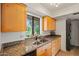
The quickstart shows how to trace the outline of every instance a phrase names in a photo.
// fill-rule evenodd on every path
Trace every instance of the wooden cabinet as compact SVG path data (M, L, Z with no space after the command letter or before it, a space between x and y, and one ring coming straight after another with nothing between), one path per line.
M48 44L47 45L46 56L52 56L52 46L51 42Z
M44 56L45 54L45 46L44 46L37 48L37 56Z
M27 13L27 6L23 4L20 3L16 4L18 3L13 3L7 4L9 3L5 3L1 5L2 7L2 27L1 31L4 32L17 32L26 31L26 21L27 17L26 19Z
M56 20L55 19L48 16L43 16L42 21L42 29L43 31L50 30L56 30Z
M37 56L55 56L60 49L61 47L60 42L61 44L60 39L62 37L57 37L52 39L55 39L51 42L45 45L38 48L37 49Z
M47 44L38 48L37 51L37 56L51 56L52 54L52 49L51 42Z
M1 2L0 4L0 33L1 31Z
M52 41L52 55L55 56L58 51L59 51L61 47L60 42L61 44L60 39L60 37L58 38L59 37L55 38L56 39Z

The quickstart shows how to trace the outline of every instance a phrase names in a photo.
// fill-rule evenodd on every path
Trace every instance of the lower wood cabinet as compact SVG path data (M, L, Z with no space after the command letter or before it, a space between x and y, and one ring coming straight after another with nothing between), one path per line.
M45 55L45 46L44 46L37 48L37 56L41 56Z
M38 48L37 49L37 53L36 51L37 54L35 55L40 56L55 56L60 49L61 47L60 48L61 44L60 46L61 41L60 43L60 37L56 37L58 38L52 38L55 39L51 42L49 42L49 43L42 46Z
M54 42L53 40L52 43L52 56L55 56L60 49L61 47L60 42L61 44L60 39L61 38L55 38Z
M53 44L49 43L43 46L38 48L37 51L37 56L51 56L52 54L52 45Z

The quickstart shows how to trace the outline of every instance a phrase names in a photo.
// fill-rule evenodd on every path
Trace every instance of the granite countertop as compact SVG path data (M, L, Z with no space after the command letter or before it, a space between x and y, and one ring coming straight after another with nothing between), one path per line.
M7 47L1 50L0 55L3 56L18 56L22 55L26 53L25 46L25 41L23 40L21 41L19 42L21 43L8 47Z
M49 40L46 42L37 46L36 45L33 45L33 43L35 41L34 38L29 38L21 41L19 44L10 47L7 47L8 48L2 49L2 51L0 52L0 55L3 55L3 56L21 56L28 53L40 47L40 46L47 44L47 43L51 42L51 40L55 40L55 38L57 38L60 37L60 35L54 35L54 36L43 36L45 38ZM42 37L42 36L41 37Z
M53 40L54 40L59 37L61 36L60 35L56 35L52 36L39 36L42 37L47 40L49 41L43 43L39 45L33 45L33 42L35 42L35 40L31 38L32 39L26 39L26 45L27 51L26 49L27 53L28 53L44 45L52 41ZM38 37L38 39L39 39L39 38Z

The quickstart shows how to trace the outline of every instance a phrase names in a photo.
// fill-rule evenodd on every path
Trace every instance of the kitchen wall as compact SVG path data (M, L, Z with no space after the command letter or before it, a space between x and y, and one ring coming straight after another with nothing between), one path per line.
M0 5L0 51L1 49L1 3Z
M0 41L3 43L11 42L15 41L24 40L25 36L25 32L5 32L1 33L2 40Z
M62 16L63 17L57 17L56 20L57 18L56 25L56 33L57 35L61 35L61 49L64 51L66 51L66 17Z
M74 16L71 12L71 14L64 15L62 16L56 17L57 21L56 22L56 34L62 35L61 36L61 49L64 51L66 51L66 20L69 19L73 20L74 19L79 19L79 14L75 15Z

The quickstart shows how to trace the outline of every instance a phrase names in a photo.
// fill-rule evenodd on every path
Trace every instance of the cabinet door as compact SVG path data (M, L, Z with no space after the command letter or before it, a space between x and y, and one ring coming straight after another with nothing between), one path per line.
M59 38L55 38L54 42L53 40L52 43L52 54L54 57L59 50L61 45L60 44L60 39Z
M52 18L48 16L44 16L42 20L42 29L43 31L50 30L56 30L56 23L55 19Z
M51 30L56 30L56 20L52 18L51 23L52 27L51 25Z
M46 45L47 46L45 50L46 52L46 56L51 56L52 54L52 47L51 42Z
M48 17L47 20L47 30L52 30L52 25L53 27L52 20L52 19Z
M52 56L55 56L56 52L56 41L54 41L56 40L52 41Z
M47 27L48 26L47 21L47 17L43 17L42 20L42 30L44 31L48 30Z
M61 49L61 38L58 38L57 43L57 48L60 49Z
M27 8L25 7L28 7L23 4L9 3L11 4L6 3L4 4L2 4L2 32L17 32L26 31L26 18Z
M43 46L38 48L37 49L37 56L45 56L45 46Z
M52 54L52 48L51 43L49 43L37 49L37 56L51 56Z

